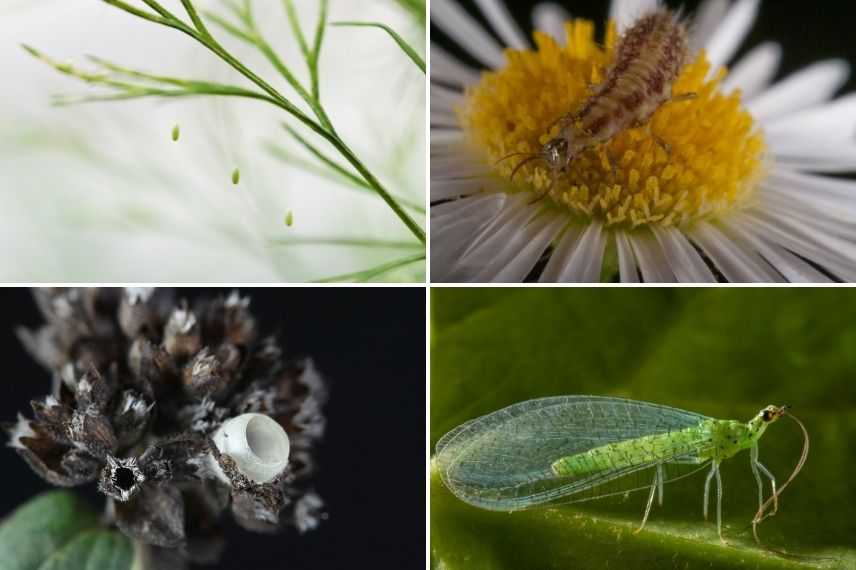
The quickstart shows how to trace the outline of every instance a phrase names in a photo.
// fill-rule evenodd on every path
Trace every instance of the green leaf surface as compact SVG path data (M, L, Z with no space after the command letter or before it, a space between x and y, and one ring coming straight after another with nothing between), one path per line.
M71 492L61 490L44 493L35 497L17 509L0 527L0 566L5 570L99 570L104 569L119 570L131 568L134 556L132 543L121 533L100 529L98 519L88 506Z
M723 530L727 545L719 541L715 523L702 520L703 473L666 484L663 507L654 507L646 527L637 535L648 493L643 492L554 508L508 513L479 510L454 498L431 467L431 557L434 568L601 568L615 566L673 568L731 568L856 567L856 535L853 443L856 439L853 378L856 368L856 295L843 289L554 289L466 289L432 290L431 445L456 425L516 402L549 395L582 394L617 396L668 405L719 418L747 420L768 404L791 404L812 438L807 465L781 496L779 513L760 524L759 535L774 548L827 560L797 561L766 552L753 540L750 522L758 506L757 487L745 452L723 462ZM797 425L785 418L769 428L759 444L760 460L784 483L798 458L804 441Z

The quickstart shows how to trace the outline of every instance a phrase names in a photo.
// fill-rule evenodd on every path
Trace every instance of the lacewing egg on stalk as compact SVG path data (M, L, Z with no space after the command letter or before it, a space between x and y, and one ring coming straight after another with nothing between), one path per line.
M276 478L287 467L290 450L289 438L282 426L270 417L260 413L247 413L225 421L215 432L212 438L220 453L228 455L233 459L239 472L256 483L267 483ZM212 456L211 465L217 477L228 483L229 480Z
M240 171L238 167L235 167L232 173L231 179L233 184L236 185L240 182Z

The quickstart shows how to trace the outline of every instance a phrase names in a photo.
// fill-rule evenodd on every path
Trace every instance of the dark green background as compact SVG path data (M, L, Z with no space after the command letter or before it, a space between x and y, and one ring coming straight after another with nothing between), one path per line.
M594 288L464 289L441 288L432 290L430 450L443 434L461 423L516 402L548 395L585 394L617 396L664 404L719 418L747 420L768 404L790 404L811 435L811 450L804 470L782 495L779 514L761 524L760 533L768 543L797 553L833 557L800 565L828 567L856 566L856 536L854 474L856 347L856 290L803 288L684 289ZM431 473L431 557L435 568L527 568L602 567L628 564L667 567L790 567L798 564L766 553L753 543L750 522L757 507L757 489L746 452L723 463L723 523L727 546L719 542L714 523L702 520L703 474L666 485L663 508L654 508L647 527L637 536L632 533L641 520L646 494L511 514L482 511L457 501ZM803 445L798 425L785 419L770 427L760 442L760 459L783 483L790 473Z

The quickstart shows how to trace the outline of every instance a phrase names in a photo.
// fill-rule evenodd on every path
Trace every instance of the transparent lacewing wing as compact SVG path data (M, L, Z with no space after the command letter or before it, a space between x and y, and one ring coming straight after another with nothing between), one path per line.
M592 396L561 396L525 401L468 422L447 433L437 444L435 461L443 482L458 498L472 505L491 510L512 511L588 500L643 489L650 489L649 508L657 488L662 502L662 485L711 465L705 489L705 515L710 481L715 474L721 498L721 485L718 468L720 462L743 449L751 449L751 465L759 485L759 503L762 498L759 470L769 477L775 490L774 478L757 460L757 442L767 425L785 413L785 407L768 406L747 423L731 420L719 420L670 407L624 399Z

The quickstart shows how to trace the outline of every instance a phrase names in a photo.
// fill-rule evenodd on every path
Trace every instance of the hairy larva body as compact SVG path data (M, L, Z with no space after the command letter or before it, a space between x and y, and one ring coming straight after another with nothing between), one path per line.
M555 120L548 130L558 125L558 133L537 152L532 154L517 165L511 176L525 163L539 159L544 160L551 171L554 183L559 173L565 171L573 159L589 148L609 142L612 138L629 129L644 126L659 107L673 98L672 86L690 59L688 33L678 14L667 10L659 10L640 17L621 37L616 47L614 60L605 71L603 80L592 88L592 94L576 110ZM667 149L666 143L658 138L659 143Z

